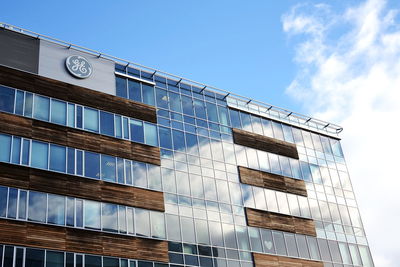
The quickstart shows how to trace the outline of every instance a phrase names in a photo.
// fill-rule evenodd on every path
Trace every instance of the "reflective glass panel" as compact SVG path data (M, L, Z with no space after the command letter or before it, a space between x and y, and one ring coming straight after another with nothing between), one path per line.
M37 95L34 95L34 110L33 117L37 119L42 120L49 121L49 116L50 100L49 98Z

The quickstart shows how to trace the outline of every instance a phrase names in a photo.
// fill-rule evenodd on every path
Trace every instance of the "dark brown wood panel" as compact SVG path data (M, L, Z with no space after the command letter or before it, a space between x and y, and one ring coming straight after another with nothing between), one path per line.
M307 197L307 192L305 182L302 180L295 179L288 177L267 172L251 169L244 167L240 166L238 167L240 180L242 183L251 185L265 188L299 195Z
M282 256L268 255L267 254L253 253L254 262L256 267L311 267L322 267L324 266L323 262L319 261L300 259Z
M107 202L153 210L161 211L165 211L163 193L161 192L144 189L96 180L42 170L21 166L4 163L0 163L0 185L57 194L81 198Z
M111 137L85 131L68 127L10 114L0 112L0 132L57 144L95 152L110 155L157 165L161 165L160 154L160 148Z
M298 151L294 144L265 136L238 129L233 129L233 135L234 143L237 144L261 150L268 152L297 159L299 159Z
M21 71L3 66L0 66L0 84L36 93L87 106L115 113L122 115L147 121L157 123L156 108L152 106L138 102L100 92L59 81L44 77L34 74Z
M287 215L271 212L253 209L251 208L245 208L247 223L250 226L282 231L313 236L316 236L316 231L314 221L310 219Z
M168 262L168 242L124 235L113 234L87 230L70 228L38 224L27 222L0 219L0 243L21 246L27 246L46 249L55 249L70 252L93 254L108 256L138 259L164 262Z

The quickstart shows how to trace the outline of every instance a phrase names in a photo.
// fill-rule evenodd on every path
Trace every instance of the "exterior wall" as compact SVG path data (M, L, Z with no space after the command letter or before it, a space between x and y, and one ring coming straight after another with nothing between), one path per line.
M67 48L63 46L51 43L47 41L41 40L40 44L39 65L38 74L42 76L65 82L109 94L114 95L116 94L115 85L114 62L91 55ZM85 79L79 79L72 76L68 72L65 65L65 59L72 55L79 55L85 57L92 64L93 72L91 76Z

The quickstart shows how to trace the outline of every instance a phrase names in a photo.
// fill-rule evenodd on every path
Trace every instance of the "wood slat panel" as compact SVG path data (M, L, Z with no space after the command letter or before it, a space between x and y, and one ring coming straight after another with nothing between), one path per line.
M161 192L144 189L112 183L70 175L42 170L21 166L4 163L0 163L0 185L20 188L24 189L57 194L99 201L107 202L153 210L161 211L165 211L163 193Z
M161 165L160 152L160 148L111 137L85 131L68 127L19 116L0 112L0 132L57 144L95 152L157 165Z
M312 236L316 236L316 231L314 221L310 219L287 215L271 212L253 209L251 208L245 208L247 223L250 226L283 231L293 233L302 234Z
M276 154L293 158L299 159L298 151L294 144L265 136L238 129L233 129L233 135L234 143L248 147L257 149Z
M82 105L95 108L130 117L155 123L157 122L156 111L155 107L142 103L115 96L70 84L33 74L2 66L0 66L0 84L52 97Z
M240 166L238 167L240 180L242 183L251 185L265 188L299 195L307 197L307 191L306 186L304 181L284 176L252 169Z
M300 259L282 256L268 255L267 254L253 253L253 257L254 261L256 267L311 267L322 267L324 266L323 262L311 260Z
M162 241L137 237L107 233L55 226L46 225L10 220L0 219L0 243L12 245L33 247L47 249L55 249L70 252L93 254L107 256L127 258L147 260L153 261L168 262L168 245L167 241Z

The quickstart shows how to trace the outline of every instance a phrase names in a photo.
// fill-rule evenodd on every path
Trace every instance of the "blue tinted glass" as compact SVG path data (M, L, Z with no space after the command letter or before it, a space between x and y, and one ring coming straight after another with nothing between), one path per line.
M186 140L187 152L191 154L196 154L196 156L199 152L198 153L197 136L195 135L186 133Z
M50 147L50 170L65 172L66 170L66 148L61 146L51 144Z
M230 126L228 114L228 109L226 107L218 106L219 122L224 125Z
M23 115L24 98L24 92L20 91L17 91L16 97L15 110L15 114L19 115Z
M102 230L107 231L114 232L118 232L118 213L117 215L118 210L118 206L113 204L110 204L102 203Z
M53 224L60 225L64 225L65 223L65 197L61 196L53 195L49 194L48 197L48 223Z
M116 77L116 95L125 98L127 98L127 90L126 85L127 79L119 77Z
M229 111L232 127L240 129L242 128L241 125L239 114L239 112L235 110L231 109L229 109Z
M25 267L44 267L44 263L45 251L40 249L35 249L27 248L26 250L25 263Z
M82 112L83 114L83 110L82 106L76 106L76 127L78 128L82 128L83 126L83 117Z
M131 140L135 142L138 142L142 143L144 142L144 138L143 123L140 121L132 120L131 118L130 122L130 126Z
M308 163L300 161L300 166L302 171L303 177L304 180L307 181L311 182L312 180L312 178L310 168Z
M52 99L51 104L51 122L63 125L66 125L67 110L67 106L65 102Z
M13 143L12 154L12 158L11 162L17 164L21 163L20 162L21 142L21 138L17 137L13 137Z
M195 109L196 117L204 119L206 119L206 114L204 104L204 102L196 99L194 99L194 105Z
M119 158L117 158L117 182L123 184L124 184L124 163L123 159Z
M114 115L111 113L100 111L100 132L103 134L111 136L114 136Z
M11 136L0 134L0 161L3 162L9 162L10 160L11 142Z
M18 190L14 188L10 188L9 190L8 205L8 210L7 217L10 218L16 218L17 210L17 206Z
M64 254L63 252L59 252L47 251L46 254L46 267L64 267Z
M115 134L117 138L122 138L122 121L121 116L116 115L115 118Z
M161 147L169 149L172 149L172 144L171 131L169 128L159 127L160 144Z
M87 130L95 132L99 132L99 119L98 112L97 110L85 107L84 110L84 129Z
M174 150L181 151L185 152L185 142L184 133L180 131L174 130L173 131L173 138Z
M32 117L33 101L33 94L31 93L26 92L25 97L24 115L24 116L31 117Z
M49 116L50 100L49 98L37 95L34 95L34 110L33 117L37 119L42 120L49 121Z
M69 226L74 226L75 216L75 199L71 197L68 197L67 199L67 203L66 220L66 225Z
M164 108L168 109L168 101L167 92L165 90L157 88L156 91L156 93L157 107L162 108Z
M28 216L28 220L32 221L45 222L46 220L46 209L47 205L46 198L46 194L32 191L30 191L29 194L29 199Z
M101 179L103 180L115 182L116 180L116 162L115 164L116 158L114 157L105 155L101 155Z
M48 145L49 144L40 142L34 141L32 141L32 147L31 166L34 167L38 168L47 169L48 167Z
M119 264L119 259L115 258L113 258L103 257L103 267L120 267Z
M83 175L83 151L76 151L76 174L79 175Z
M71 148L67 148L67 173L71 174L75 174L75 149Z
M171 110L178 112L182 112L182 109L181 102L179 94L174 93L170 92L169 93L169 101Z
M157 128L155 125L147 123L144 123L145 141L146 144L153 146L158 146L158 139L157 132Z
M30 146L30 141L25 139L23 141L22 158L22 164L27 165L29 164L29 160Z
M134 162L132 163L133 167L132 166L133 172L132 171L133 180L133 184L136 186L143 187L147 187L147 173L146 164L144 163L138 162Z
M245 130L252 131L252 127L251 122L250 114L244 113L245 112L240 112L240 116L242 124L242 128Z
M141 88L140 83L137 82L132 80L128 80L129 98L130 99L132 100L141 102L142 100L141 92Z
M0 87L0 111L2 111L12 113L14 112L14 104L15 90L7 87L1 86Z
M27 203L27 191L20 191L19 194L19 200L18 217L20 219L26 219Z
M215 122L218 122L218 114L216 105L208 102L206 102L206 104L208 120Z
M7 202L8 188L6 187L0 186L0 217L4 217L6 216Z
M127 160L125 160L125 174L126 172L125 177L127 179L125 179L126 184L132 185L133 181L132 176L131 161Z
M101 267L102 261L101 262L101 257L97 256L95 256L85 255L85 267Z
M100 203L92 201L85 201L84 205L85 207L85 228L96 229L100 229L100 218L101 212L100 207Z
M83 200L78 200L77 198L76 203L76 227L83 227Z
M70 127L75 127L75 105L73 104L68 104L68 124L66 124Z
M125 139L129 139L129 122L128 118L124 117L123 117L122 121L123 131L123 138Z
M155 105L154 88L153 86L149 86L149 85L142 84L143 98L143 102L150 105Z
M85 174L84 176L93 178L98 179L100 178L100 156L99 154L86 151L85 152Z
M194 112L192 98L186 96L182 96L182 100L183 112L184 114L194 116Z

